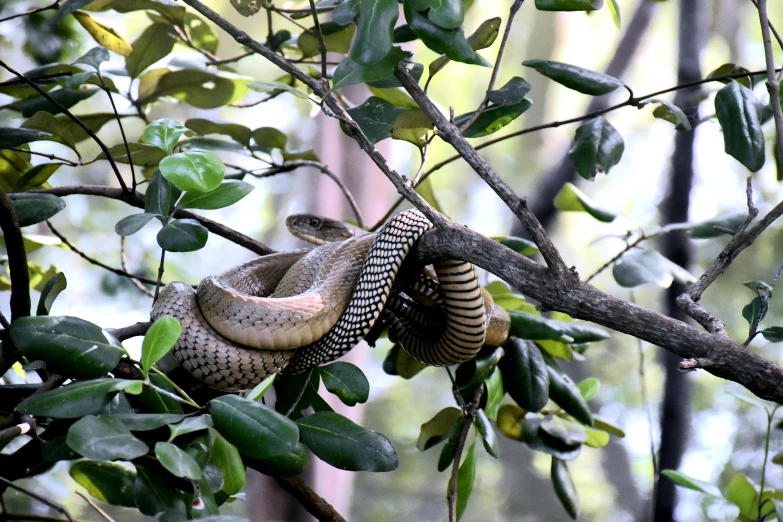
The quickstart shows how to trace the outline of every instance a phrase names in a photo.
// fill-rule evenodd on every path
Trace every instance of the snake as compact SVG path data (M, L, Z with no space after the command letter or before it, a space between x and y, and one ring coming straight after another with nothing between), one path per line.
M171 352L186 371L208 385L229 391L251 388L273 373L297 373L334 361L355 347L371 330L382 316L412 356L428 365L444 366L472 359L487 341L487 324L497 308L484 306L490 296L480 287L475 267L464 261L444 260L433 263L434 274L416 269L407 282L400 285L397 277L406 255L421 235L433 227L420 211L411 209L394 216L375 234L313 216L291 216L286 223L295 234L320 245L309 251L302 250L265 255L201 281L196 291L183 282L171 282L162 289L150 312L153 321L168 314L179 321L183 331ZM432 328L426 325L436 309L444 320L432 319ZM310 232L296 232L309 226Z

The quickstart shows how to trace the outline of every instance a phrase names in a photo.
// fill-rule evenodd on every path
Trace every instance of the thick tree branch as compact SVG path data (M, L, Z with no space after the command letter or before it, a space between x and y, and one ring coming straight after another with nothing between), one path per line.
M31 305L27 259L21 232L12 201L4 190L0 188L0 225L5 239L12 288L11 293L11 321L30 315ZM0 375L6 371L2 370Z
M575 279L570 279L561 285L553 285L550 271L529 259L518 254L490 239L459 225L428 232L419 240L416 254L421 262L427 263L437 259L456 258L471 262L495 274L524 294L540 302L545 308L564 312L575 318L589 321L647 341L686 359L698 359L701 367L716 376L739 383L762 399L783 403L783 368L745 349L739 344L724 336L712 334L654 311L606 294L591 286Z
M320 522L345 522L345 520L331 505L317 494L304 480L301 476L286 478L275 478L279 485L289 493L312 515Z
M145 209L144 196L137 192L125 192L120 189L96 185L76 185L29 191L33 192L48 193L62 197L72 195L87 195L103 197L122 201L133 207ZM274 250L259 242L226 226L204 217L184 210L179 210L174 213L175 217L187 218L196 220L211 232L245 248L259 255L266 255L274 252Z

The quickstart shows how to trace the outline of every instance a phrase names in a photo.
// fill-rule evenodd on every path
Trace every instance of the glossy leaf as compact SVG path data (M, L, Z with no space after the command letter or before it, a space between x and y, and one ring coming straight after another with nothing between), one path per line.
M732 78L717 80L726 85L732 81L736 81L747 88L752 90L754 86L753 77L747 68L731 63L726 63L709 73L705 78L716 78L739 74L748 74L747 76L735 78Z
M462 134L467 138L477 138L493 134L513 121L532 106L532 102L526 98L519 103L511 105L499 106L493 106L486 109L481 114ZM454 122L460 128L471 119L474 113L472 112L455 117Z
M245 471L245 467L240 454L236 447L219 434L215 432L215 437L212 449L211 461L219 468L223 476L224 482L221 490L230 496L239 493L242 489L244 485L246 476Z
M208 230L195 220L191 219L175 219L164 226L157 234L157 241L160 247L167 251L176 252L188 252L198 250L204 247L208 238Z
M372 143L376 143L391 136L391 127L394 122L405 110L390 103L380 98L374 96L369 98L362 104L347 111L360 127Z
M200 135L219 134L230 136L233 140L248 147L250 143L251 132L249 128L240 124L228 122L217 121L210 119L196 118L192 118L185 121L185 126L189 129Z
M139 103L143 106L162 97L170 96L201 109L211 109L221 107L235 102L246 95L248 89L247 78L232 73L221 71L210 71L199 69L188 68L174 71L166 69L152 69L141 76L139 86Z
M392 48L394 27L398 18L399 8L396 0L362 0L360 4L360 16L355 41L350 54L350 58L360 65L369 65L381 61L389 52Z
M250 400L260 400L272 386L274 382L275 378L277 374L273 373L267 377L260 383L253 388L247 395L246 398Z
M333 85L332 89L336 90L344 87L381 80L392 74L395 65L405 59L409 58L411 54L402 50L397 47L392 47L388 54L381 60L370 65L362 65L349 58L345 58L336 68L333 75Z
M504 345L505 354L499 365L502 373L507 393L525 410L533 412L541 410L549 400L549 375L546 364L541 353L534 343L513 337Z
M48 132L44 132L39 130L4 126L0 126L0 149L16 148L24 144L47 139L53 135Z
M42 289L37 308L36 315L41 316L49 315L52 306L56 298L67 286L67 281L64 273L57 273L48 280Z
M536 0L535 3L536 9L543 11L591 11L599 9L603 6L604 0Z
M156 170L151 179L145 195L145 212L151 214L157 214L163 216L168 216L170 211L174 204L180 196L182 192L179 188L169 182L161 175L159 170Z
M580 176L588 180L593 180L597 174L602 173L608 174L611 168L619 162L624 151L624 142L622 137L612 125L604 118L600 116L584 123L577 128L573 145L568 154Z
M617 29L621 29L622 25L620 8L617 0L609 0L607 6L610 13L615 26Z
M461 415L452 425L449 431L446 444L443 447L439 456L437 468L440 473L445 470L453 463L456 454L456 450L465 418Z
M187 192L177 204L177 208L211 210L223 208L230 206L242 199L256 188L251 184L243 181L235 180L224 180L215 190L205 193L191 192Z
M168 56L177 40L176 33L171 25L162 23L153 23L147 27L141 35L132 44L131 46L133 53L126 57L126 69L131 78L136 78L147 68L167 56Z
M72 424L68 431L66 439L69 447L83 456L95 460L131 460L146 454L149 449L145 443L133 436L123 423L116 419L106 416L97 417L89 415Z
M175 476L193 480L198 480L202 478L202 474L201 469L196 461L184 451L177 446L173 444L165 442L157 442L155 445L155 454L160 464Z
M509 236L505 237L493 237L492 239L499 242L505 246L522 255L529 256L538 252L538 249L534 242L526 239L513 236Z
M658 99L653 99L648 101L651 103L657 103L658 105L653 112L653 116L656 118L665 120L674 125L676 130L683 131L690 131L692 127L685 113L677 106L667 101Z
M589 377L578 383L578 388L580 393L587 402L596 396L600 389L601 385L599 380L593 377Z
M579 516L580 509L579 500L576 490L566 464L564 461L553 457L552 459L550 476L557 496L566 511L572 519L577 520Z
M206 151L190 150L186 152L174 154L165 158L160 162L159 169L164 178L171 182L184 191L195 192L209 192L217 188L222 181L225 173L225 167L222 161L216 154Z
M57 317L40 316L20 318L14 322L10 329L11 338L19 351L29 359L46 361L49 371L72 378L87 379L104 375L115 367L124 352L121 347L115 345L108 339L101 328L94 324L78 318L65 316Z
M165 316L158 319L153 323L145 334L142 345L142 351L141 364L143 372L147 374L150 370L163 356L167 354L179 339L182 329L178 320L169 316Z
M495 90L487 91L487 100L493 104L499 106L503 106L514 105L522 102L526 94L530 91L531 87L529 83L522 78L515 76L499 89Z
M201 415L193 417L185 417L182 421L175 424L170 424L169 427L171 433L168 442L172 441L179 436L204 430L213 427L212 418L208 415Z
M735 230L743 223L748 214L741 212L736 213L720 216L692 224L689 228L693 238L703 239L717 237L725 235L725 232L721 232L714 229L715 225Z
M587 434L584 428L580 425L574 422L555 416L548 416L541 422L540 431L548 435L551 439L555 439L563 444L567 446L576 446L587 442Z
M432 21L425 13L417 11L414 5L418 0L406 0L403 5L405 15L408 26L424 43L430 49L440 54L444 54L453 60L470 64L489 66L489 63L472 48L465 37L462 26L451 29L443 28Z
M84 12L78 11L73 13L73 15L82 27L94 38L97 43L106 48L123 56L130 56L132 52L130 45L113 29L98 22Z
M296 424L282 415L254 401L235 396L226 395L212 400L209 405L216 430L240 451L252 458L263 459L290 452L294 450L299 437L299 431Z
M170 424L176 423L182 420L184 416L179 414L143 413L129 413L127 414L112 414L112 418L121 421L130 431L149 431L157 429Z
M459 365L456 372L455 377L456 382L468 402L472 396L477 386L481 385L498 364L504 354L504 349L499 347L493 347L487 346L474 358Z
M252 460L248 463L250 467L257 470L262 473L276 477L291 477L301 475L307 468L309 461L309 452L306 446L300 442L297 442L295 449L288 453L266 459Z
M783 342L783 327L775 326L776 327L771 327L761 330L759 333L763 335L766 340L774 343Z
M317 457L336 468L351 471L390 471L396 469L399 463L397 455L391 443L385 436L357 425L347 418L332 412L317 412L298 421L303 441Z
M416 11L426 11L429 19L437 25L446 29L456 29L460 27L464 20L464 9L462 0L414 0Z
M39 187L48 181L48 179L64 164L60 163L44 163L35 166L25 172L16 183L14 189L20 191L28 190L30 189Z
M40 193L36 194L30 193L17 193L9 195L12 201L18 222L20 227L24 227L39 223L48 219L55 215L65 208L66 204L64 200L51 194Z
M485 412L479 408L474 419L474 424L482 438L485 449L489 454L496 458L498 455L498 444L497 437Z
M41 111L56 115L61 113L61 109L47 98L39 95L17 101L6 107L21 112L22 116L28 118ZM56 101L59 105L69 109L79 102L89 98L101 90L94 88L76 90L68 89L60 89L49 92L48 97Z
M115 225L115 232L121 236L129 236L134 234L140 230L151 220L156 217L156 214L146 213L140 213L127 216L119 221Z
M761 125L761 106L752 91L736 81L732 81L720 90L715 96L715 107L718 120L723 131L725 152L735 158L747 168L753 172L759 171L765 162L765 140Z
M554 204L557 209L563 211L568 211L585 212L594 218L599 221L608 223L613 221L617 216L617 214L601 208L585 194L570 182L566 182L556 197Z
M503 381L500 370L496 368L485 381L486 391L486 404L483 408L488 418L493 420L497 419L498 411L505 394Z
M718 498L722 498L722 495L719 489L713 484L698 480L684 474L675 470L662 470L660 473L679 486L700 492Z
M593 416L594 422L594 427L615 436L622 438L626 436L623 430L608 421L597 416Z
M29 397L19 404L18 411L26 414L56 418L76 418L97 413L111 401L114 393L123 390L127 393L139 394L143 387L141 381L124 380L107 378L73 383L45 393Z
M576 384L567 376L560 373L552 367L546 366L549 373L549 397L567 413L583 424L592 427L594 424L592 415L586 401L582 396Z
M166 156L166 152L155 146L143 143L132 143L127 144L130 151L130 158L136 168L141 167L149 167L158 165ZM129 160L125 144L121 143L109 148L109 152L112 158L118 163L128 164ZM108 159L102 151L93 161Z
M150 516L163 512L175 515L169 519L180 520L186 520L185 512L184 495L172 486L167 479L138 465L136 465L136 480L134 486L134 494L137 507L141 513Z
M644 284L651 283L663 288L667 288L675 281L688 284L695 282L696 278L686 270L672 262L655 250L649 249L643 249L629 252L625 254L614 264L613 275L616 281L623 287L630 288Z
M547 77L568 88L587 95L598 96L610 93L623 85L621 81L611 76L572 65L550 60L527 60L521 64L532 68Z
M563 341L564 342L573 342L573 338L564 331L560 322L545 318L539 315L516 310L509 310L509 314L511 319L510 335L521 339L542 340L546 339Z
M476 472L476 467L478 459L478 452L477 441L474 441L468 451L464 461L458 470L457 481L456 519L459 521L462 518L473 488ZM451 481L449 481L449 492L451 487Z
M205 19L190 12L185 12L183 20L185 30L194 46L213 54L217 52L218 46L218 39L212 29L212 24L208 23Z
M473 50L480 50L491 46L498 37L501 20L498 16L482 22L473 34L467 38L468 43ZM448 56L443 55L428 65L429 69L430 78L448 64L451 60ZM416 34L409 30L412 36L411 40L417 39ZM404 40L394 40L398 42Z
M457 420L462 417L462 412L458 408L452 407L447 407L438 412L432 419L421 425L420 434L417 443L417 449L420 451L425 451L445 440L449 434L452 427Z
M341 25L346 25L354 21L354 20L360 11L361 5L361 0L346 0L339 3L332 12L332 21Z
M342 25L332 22L321 22L320 27L324 42L327 51L344 54L348 52L356 29L353 25ZM318 38L315 28L311 28L299 35L297 45L302 52L302 57L305 58L317 56L320 52Z
M368 381L361 369L351 363L341 362L337 362L324 366L320 367L319 371L325 387L330 392L336 395L345 404L352 407L358 403L363 403L367 401L369 394L370 386Z
M136 475L134 470L120 464L102 461L81 460L72 464L68 471L70 476L95 499L114 505L136 508L133 494Z
M601 430L590 428L583 428L587 435L587 440L583 443L587 446L594 448L603 448L609 443L610 439L610 433Z
M562 460L573 460L577 458L581 452L582 444L577 443L572 445L565 444L561 438L551 436L541 427L549 418L531 417L527 417L522 420L521 427L521 439L533 450L542 452Z
M522 423L526 413L523 409L511 404L505 404L498 409L496 424L500 432L504 434L505 436L514 440L521 440L523 435Z
M61 143L74 150L76 141L75 137L71 130L70 126L48 112L41 111L36 113L22 124L20 128L41 131L49 136L43 138ZM5 142L2 146L9 146Z
M145 386L137 399L140 411L161 414L182 414L183 411L181 403L168 395L161 393L156 389ZM176 392L171 384L163 377L156 374L152 373L147 376L153 386L176 396Z
M384 372L390 375L397 375L407 380L412 378L426 368L427 366L410 356L399 344L395 344L388 352L383 364L383 368Z
M737 505L740 509L741 514L752 519L754 517L758 515L757 493L756 488L745 475L740 474L733 477L728 486L726 492L726 500L732 502Z
M397 117L392 124L389 131L390 136L394 139L407 141L421 148L426 144L425 135L433 129L433 124L423 111L416 109L408 109Z
M146 143L153 145L169 153L176 147L180 137L188 133L192 133L189 129L177 121L169 118L166 118L157 120L146 127L142 135L141 140ZM167 177L171 182L171 179Z

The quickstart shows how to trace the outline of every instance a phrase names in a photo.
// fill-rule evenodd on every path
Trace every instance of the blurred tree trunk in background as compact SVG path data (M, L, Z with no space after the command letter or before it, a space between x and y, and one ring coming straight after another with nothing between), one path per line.
M693 384L687 374L679 372L680 359L669 352L661 350L659 356L665 370L664 396L661 408L660 425L659 469L677 469L681 461L689 431ZM693 128L687 132L677 132L675 139L675 149L672 157L668 192L660 207L662 224L688 221L690 200L694 174L694 148L698 111L700 87L678 91L673 102L686 113ZM706 42L706 30L709 14L705 0L681 0L679 7L679 21L678 84L699 80L702 76L700 68L700 53ZM691 251L687 235L684 231L675 231L664 236L661 242L661 251L668 259L687 269L691 261ZM663 478L657 483L654 501L654 520L659 521L672 520L676 503L676 488L670 480ZM675 281L666 293L666 312L669 316L684 321L689 320L676 304L676 297L685 291L686 286Z

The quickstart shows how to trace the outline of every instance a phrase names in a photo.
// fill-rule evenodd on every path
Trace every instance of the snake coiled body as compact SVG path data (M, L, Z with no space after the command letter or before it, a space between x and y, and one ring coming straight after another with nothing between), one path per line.
M232 390L250 388L270 374L282 371L296 373L337 359L358 344L371 329L384 309L403 261L416 240L433 226L418 210L408 210L394 217L377 234L362 234L339 243L321 246L306 254L300 251L265 256L203 281L196 293L185 283L170 283L161 292L152 309L151 319L170 314L181 322L183 331L173 350L174 355L188 372L211 386ZM442 327L434 333L406 335L413 356L429 365L446 365L472 359L484 343L488 317L474 267L462 261L443 261L434 265L440 287L435 304L446 317ZM395 324L392 313L390 324L396 330L405 330L405 320Z

